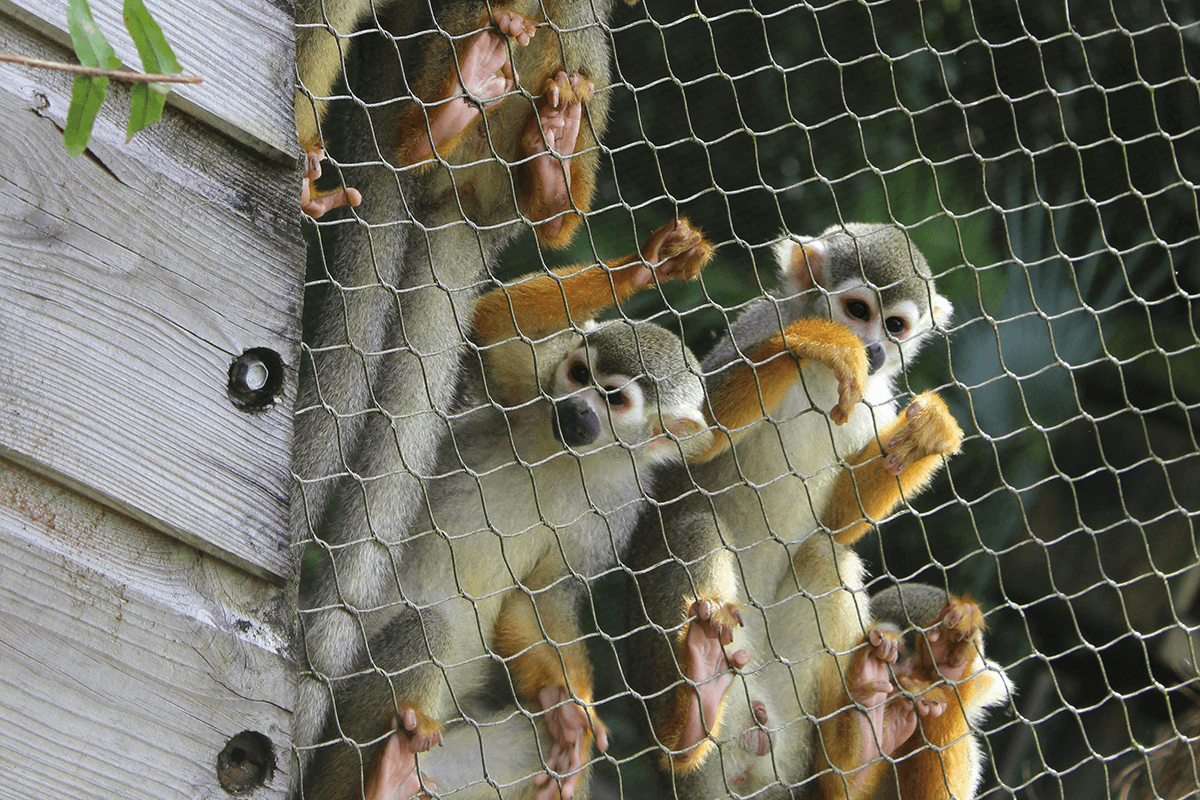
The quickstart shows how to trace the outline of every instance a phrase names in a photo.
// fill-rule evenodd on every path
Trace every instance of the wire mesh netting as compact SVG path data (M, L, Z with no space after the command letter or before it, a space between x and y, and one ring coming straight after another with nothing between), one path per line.
M1200 351L1195 303L1200 293L1200 100L1198 11L1185 3L848 2L731 4L652 0L629 6L567 0L498 7L462 2L365 4L358 17L328 0L299 6L302 96L333 97L318 125L330 158L320 188L357 187L363 205L326 214L312 224L296 455L296 531L304 556L300 618L305 647L295 733L306 797L488 797L588 793L592 796L1190 797L1200 791L1195 643L1200 482ZM831 413L846 383L796 341L821 340L799 306L847 323L875 321L881 361L846 426ZM893 416L925 391L936 391L965 435L957 455L926 454L933 479L925 491L888 466ZM873 269L873 238L850 222L897 225L929 264L904 245L887 251L901 272ZM332 89L309 79L304 52L335 41ZM934 586L936 602L909 593L899 615L866 599L895 586ZM892 663L872 637L890 623L931 633L903 638ZM717 249L696 280L682 281L707 258L693 228ZM877 522L863 539L847 535L863 511ZM851 253L855 281L834 265L836 252Z

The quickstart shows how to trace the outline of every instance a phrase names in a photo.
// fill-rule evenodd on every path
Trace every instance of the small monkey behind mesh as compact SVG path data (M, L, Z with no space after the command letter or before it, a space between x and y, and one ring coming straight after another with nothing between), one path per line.
M599 312L658 280L695 277L711 255L711 247L683 220L653 233L640 253L607 264L567 268L528 277L484 296L474 309L472 332L481 370L469 378L434 475L423 481L424 513L403 539L392 544L394 571L387 602L355 615L367 638L366 654L349 678L333 682L334 713L311 760L303 792L308 798L401 797L420 792L422 777L443 788L462 787L468 796L496 797L493 772L510 780L505 797L571 795L584 787L593 741L604 750L607 734L589 705L593 699L591 671L577 617L585 582L616 562L644 500L643 478L653 465L707 449L711 438L701 410L703 391L696 361L677 336L649 323L590 322ZM471 721L495 723L513 716L517 724L474 726ZM480 765L480 747L494 756Z

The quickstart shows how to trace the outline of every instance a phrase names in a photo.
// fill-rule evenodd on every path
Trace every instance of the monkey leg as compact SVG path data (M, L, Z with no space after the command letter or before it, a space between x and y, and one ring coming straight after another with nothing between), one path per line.
M686 683L675 688L673 710L657 732L660 744L665 748L664 759L668 767L678 772L685 772L700 767L713 746L712 738L720 725L724 698L735 677L729 668L742 669L748 661L748 654L743 649L729 655L724 648L733 642L734 628L745 624L740 610L735 604L700 599L692 603L688 610L688 618L695 618L683 628L679 645L679 664Z
M867 379L867 356L861 340L846 327L830 321L817 319L801 319L791 324L782 332L768 337L746 353L747 361L739 361L708 378L709 410L709 424L722 428L728 434L716 436L712 447L697 460L706 461L721 453L753 423L778 409L784 398L800 378L800 370L808 361L823 365L832 370L838 382L839 403L828 413L834 424L844 424L861 398Z
M532 117L523 134L520 143L522 154L531 158L526 167L526 179L523 191L522 206L525 213L538 229L539 238L550 243L557 242L563 234L566 219L564 215L572 206L572 158L579 138L583 105L592 98L595 85L580 74L569 75L561 70L555 77L547 80L543 90L544 99L536 116Z
M591 666L578 622L578 587L564 578L565 568L560 559L543 558L525 580L529 594L519 589L511 590L505 597L494 628L494 649L505 659L518 696L538 704L542 719L553 739L551 751L544 761L546 772L535 779L538 800L548 800L558 793L566 800L574 796L579 781L585 777L593 740L600 751L608 748L607 730L592 708L593 690Z
M362 195L357 189L345 187L327 191L318 191L315 187L316 180L320 178L322 173L320 164L325 158L324 148L317 147L314 151L306 151L305 162L305 174L302 181L301 196L301 207L303 212L313 219L318 219L330 210L347 205L355 207L362 203Z
M400 164L414 164L432 159L435 151L444 158L452 153L486 108L501 102L517 85L517 78L509 57L509 36L521 46L527 46L536 31L536 25L514 11L498 11L488 20L484 19L483 28L469 38L457 58L457 67L446 76L442 91L434 101L426 122L419 107L410 111L400 123L403 130L399 138L401 143Z
M909 800L971 798L979 777L981 753L970 724L972 713L991 703L998 677L982 668L982 633L985 627L982 611L971 599L951 596L931 630L917 633L912 669L898 680L905 691L914 697L914 701L939 704L945 713L922 717L918 728L903 746L904 757L898 768L900 798Z
M871 524L887 517L905 500L921 492L940 468L943 458L958 452L964 434L940 397L935 392L925 392L918 396L891 424L880 431L879 436L846 462L850 469L839 475L822 520L840 544L851 545L870 530Z
M451 637L445 618L437 610L401 607L370 640L367 656L357 664L358 672L335 687L334 714L322 739L326 743L314 750L305 780L305 797L314 800L351 800L362 797L367 787L374 788L376 797L406 797L399 790L413 781L407 759L442 742L440 718L450 702L445 678L433 660L444 658Z
M916 728L918 715L938 715L943 710L931 701L919 707L906 697L889 698L895 688L890 679L889 667L897 661L902 640L898 631L874 627L868 633L843 674L838 666L833 666L824 679L821 693L822 719L819 725L821 745L816 749L815 774L819 775L819 798L867 798L873 792L887 766L883 756L890 755L909 739Z

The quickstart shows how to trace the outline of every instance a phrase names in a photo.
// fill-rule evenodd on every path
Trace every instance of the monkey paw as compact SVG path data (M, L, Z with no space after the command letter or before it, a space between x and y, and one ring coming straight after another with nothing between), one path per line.
M341 188L329 191L318 191L315 187L315 183L322 175L321 163L325 157L325 151L320 147L311 151L305 151L305 173L302 180L301 197L301 207L303 212L313 219L318 219L331 210L345 205L358 206L362 201L362 194L355 188Z
M634 285L644 285L652 279L651 271L661 281L673 279L693 280L713 257L714 247L706 241L701 231L692 227L686 218L679 219L661 227L652 234L641 250L642 260L651 267L643 267L634 280Z
M906 695L911 696L912 703L917 713L922 717L938 717L944 712L948 705L950 699L948 693L954 691L944 684L936 685L916 677L904 676L898 676L897 682Z
M552 241L562 233L564 222L562 214L571 207L570 191L572 171L572 159L560 157L573 155L576 148L582 120L582 104L592 98L594 85L579 74L569 75L561 70L554 78L547 81L544 87L545 102L540 105L538 115L529 122L520 140L521 152L532 158L527 165L528 185L524 206L532 221L540 225L539 236Z
M941 615L939 625L925 634L931 653L939 671L946 680L956 682L962 679L968 665L977 654L979 641L985 626L982 609L969 598L952 597Z
M906 422L900 431L888 439L885 445L888 454L885 460L888 470L897 475L906 467L931 456L950 455L958 451L963 437L963 432L940 397L935 392L925 392L918 396L904 411L902 417Z
M420 751L413 745L414 739L398 731L388 738L379 752L367 780L363 795L365 800L405 800L416 797L429 797L423 790L427 788L436 791L438 786L428 779L423 781L417 770L416 754Z
M688 610L688 616L694 618L685 628L681 644L681 668L684 676L693 684L679 687L676 713L682 717L674 727L680 734L669 743L671 750L688 751L705 739L717 725L724 697L733 681L731 669L743 669L748 661L748 654L743 649L729 655L724 648L733 642L734 628L745 624L737 604L701 599L692 603Z
M590 757L591 742L594 734L598 750L606 751L608 747L607 729L592 710L573 700L566 687L548 687L539 692L539 699L545 712L543 719L554 741L551 751L545 762L547 772L536 777L535 784L540 787L535 800L549 800L559 793L564 800L570 800L574 793L586 760Z
M399 726L408 732L414 752L426 752L434 746L442 744L442 726L438 721L409 705L398 705L397 710Z
M785 332L786 347L798 358L823 364L833 372L838 382L838 403L829 413L831 420L838 425L844 424L862 397L868 374L868 357L860 339L847 328L832 322L804 319L791 324Z

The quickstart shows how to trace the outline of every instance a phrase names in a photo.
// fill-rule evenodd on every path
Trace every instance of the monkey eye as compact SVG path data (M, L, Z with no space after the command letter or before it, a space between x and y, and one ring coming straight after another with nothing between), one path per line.
M886 319L885 323L885 327L888 333L894 336L899 336L907 329L907 321L901 317L894 316Z
M856 319L865 321L870 319L871 313L870 307L866 302L859 300L850 300L845 303L844 308L847 314Z
M614 388L605 388L605 393L608 405L611 407L623 407L628 403L628 399L624 391Z
M591 374L587 365L582 361L577 361L568 369L568 377L578 385L585 386L589 384L591 380Z

